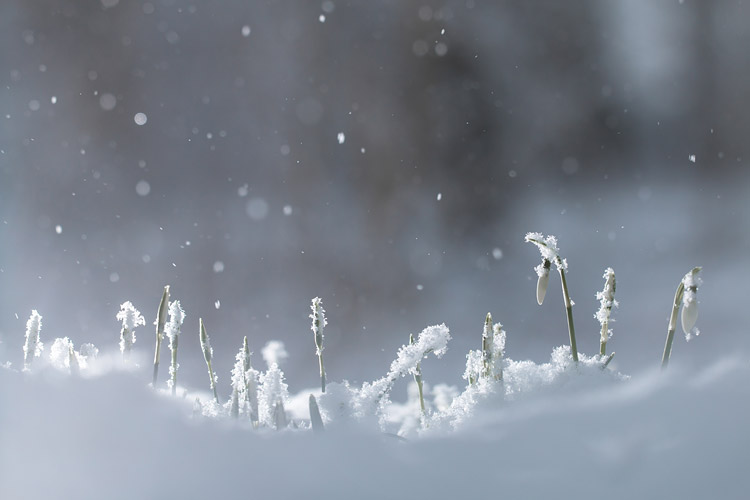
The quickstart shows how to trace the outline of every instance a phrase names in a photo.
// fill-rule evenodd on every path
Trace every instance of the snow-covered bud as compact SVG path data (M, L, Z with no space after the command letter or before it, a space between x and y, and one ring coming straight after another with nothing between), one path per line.
M493 356L493 322L491 314L488 312L485 320L482 337L482 352L483 374L486 378L489 376L492 368Z
M325 311L322 306L322 299L316 296L312 301L311 307L312 311L309 317L312 319L312 324L311 328L314 334L314 339L316 347L316 353L319 358L319 367L321 382L321 388L323 393L325 393L326 382L322 351L323 351L323 331L327 323L325 316Z
M322 298L317 297L312 300L311 308L312 312L309 316L312 320L312 324L311 328L313 332L317 351L316 352L319 356L323 349L323 333L324 329L327 324L327 321L325 317L325 311L322 306Z
M539 250L543 259L544 259L554 262L558 271L567 271L567 261L559 256L559 250L556 237L553 235L544 236L540 233L531 232L526 234L525 241L535 244Z
M540 306L542 304L546 295L549 280L549 274L551 266L551 261L543 257L542 263L534 268L538 276L536 295L537 301Z
M214 371L213 372L211 361L213 352L210 344L210 340L207 334L202 318L199 318L200 341L204 357L208 370L210 382L210 388L212 389L215 401L218 405L219 400L216 385L217 377Z
M698 314L698 309L697 292L698 288L701 284L701 280L698 274L702 268L696 267L684 276L682 280L684 287L684 291L682 301L682 309L681 318L682 328L686 336L690 337L690 333L696 322Z
M26 324L26 331L25 335L26 339L23 349L24 353L24 371L29 371L34 357L39 357L43 350L43 344L40 340L39 336L42 324L42 316L35 310L33 310Z
M120 349L124 357L128 356L131 350L132 346L136 341L136 337L134 332L135 328L145 324L145 320L139 311L133 306L131 302L127 301L121 305L121 310L116 314L116 319L122 323L120 338Z
M612 308L619 306L615 298L616 285L615 274L612 268L607 268L602 277L606 280L602 291L596 293L596 297L600 302L600 307L594 316L603 328L601 333L602 337L601 342L607 342L608 338L608 332L604 329L609 321Z

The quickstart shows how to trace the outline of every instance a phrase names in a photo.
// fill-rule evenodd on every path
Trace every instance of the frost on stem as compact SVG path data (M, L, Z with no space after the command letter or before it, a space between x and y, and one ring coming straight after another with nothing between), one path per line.
M145 325L145 320L138 310L133 306L131 302L127 301L122 304L119 312L116 314L116 319L122 323L119 346L124 360L128 359L132 346L136 341L135 328L139 326Z
M217 377L212 368L212 359L213 351L202 318L199 318L200 341L202 350L207 367L210 381L210 387L213 393L214 399L218 405L219 401L216 385Z
M567 271L568 267L566 260L561 258L559 254L559 249L557 245L557 238L553 235L543 236L542 233L534 232L528 232L525 237L525 241L535 244L538 248L542 256L543 262L540 266L543 266L545 260L552 262L554 262L558 271ZM539 266L536 267L537 274L541 276Z
M23 348L24 356L24 366L23 371L30 371L33 358L40 356L44 348L43 344L40 340L40 332L42 324L42 316L35 310L33 310L26 324L25 343Z
M169 370L170 379L168 381L168 386L171 390L173 395L176 394L177 377L177 373L179 366L177 359L178 341L181 328L185 318L185 313L178 300L169 303L169 314L170 318L168 323L164 326L164 332L169 341L169 346L171 353L171 362Z
M312 324L311 328L314 335L314 339L316 347L316 353L319 359L319 367L321 383L321 389L324 394L325 392L326 380L323 358L323 332L327 322L325 315L325 311L322 306L322 298L316 297L312 299L311 307L312 311L309 317L312 319Z
M613 307L617 307L618 303L615 299L616 283L615 278L615 274L612 268L607 268L604 272L603 277L605 281L604 287L601 291L596 293L596 298L600 301L600 306L598 310L594 315L601 327L600 336L600 353L603 357L606 353L606 345L611 335L611 331L609 327L610 318Z

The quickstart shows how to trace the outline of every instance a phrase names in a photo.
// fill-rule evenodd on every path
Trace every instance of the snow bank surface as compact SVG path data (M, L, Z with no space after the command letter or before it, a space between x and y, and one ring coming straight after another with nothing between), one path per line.
M193 399L148 389L148 370L97 370L102 376L73 376L50 367L29 373L0 368L0 499L90 498L95 499L252 497L257 498L470 498L474 497L537 498L548 495L562 498L746 498L750 480L744 472L750 448L747 417L750 406L750 358L746 353L708 363L701 369L686 371L676 364L668 371L644 373L628 378L602 372L592 358L573 367L565 348L558 348L547 365L506 360L504 376L505 402L475 384L452 400L475 398L478 402L457 426L442 426L439 419L427 420L427 431L411 433L407 440L392 437L367 421L344 420L332 425L330 402L341 395L343 384L334 384L321 405L329 409L326 432L314 436L304 420L284 431L255 430L245 422L192 416ZM450 407L450 388L436 387L429 402L433 416ZM404 414L419 415L413 401L403 405L393 404L384 425ZM425 339L439 343L448 332L435 327ZM520 389L534 386L537 390L525 393Z

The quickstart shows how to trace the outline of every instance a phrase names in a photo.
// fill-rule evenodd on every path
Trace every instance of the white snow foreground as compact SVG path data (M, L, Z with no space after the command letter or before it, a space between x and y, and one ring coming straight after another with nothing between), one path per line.
M580 376L553 359L542 375L527 362L508 362L505 383L511 388L539 383L547 389L499 405L479 405L455 432L431 432L422 438L405 441L384 435L372 426L329 426L321 436L308 432L253 432L230 421L185 418L191 401L148 390L142 380L149 374L113 372L99 378L70 377L55 369L28 373L0 368L0 498L35 500L54 498L113 499L154 498L319 498L334 499L437 498L660 498L743 498L750 487L750 476L740 472L747 462L750 439L746 419L750 406L750 356L740 355L716 361L699 371L681 371L678 365L668 372L642 374L624 382L611 377L592 384L584 362Z

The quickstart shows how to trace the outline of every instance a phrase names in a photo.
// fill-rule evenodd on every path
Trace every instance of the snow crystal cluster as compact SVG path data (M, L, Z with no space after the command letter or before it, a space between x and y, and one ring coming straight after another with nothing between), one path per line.
M120 342L120 349L124 357L127 357L132 349L133 344L136 342L135 328L139 326L145 325L145 319L137 309L133 305L130 301L126 301L121 306L121 310L116 314L116 319L122 323Z

